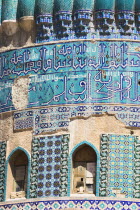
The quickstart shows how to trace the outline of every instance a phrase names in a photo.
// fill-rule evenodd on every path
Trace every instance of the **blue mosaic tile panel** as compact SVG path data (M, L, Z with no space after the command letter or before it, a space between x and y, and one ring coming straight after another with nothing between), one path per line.
M100 181L99 190L99 196L104 197L108 196L107 195L108 187L108 175L107 177L109 166L108 156L109 154L109 139L108 135L103 134L101 137L100 154L100 178L99 183Z
M70 121L70 118L80 116L84 117L88 117L94 114L101 114L106 112L109 113L116 115L117 119L124 123L127 126L136 127L140 127L140 109L139 107L127 106L119 106L99 105L91 105L83 104L85 105L75 106L69 106L51 107L42 109L34 110L33 121L34 127L34 134L38 134L49 131L53 131L62 128L67 129L69 125ZM14 120L15 124L13 129L18 130L16 126L17 124L18 126L18 120L21 125L24 129L24 121L26 117L24 118L23 119L23 125L22 122L22 117ZM21 112L16 112L19 113Z
M40 138L39 158L38 177L38 190L37 188L38 197L59 196L60 192L60 173L61 153L61 136L47 136L49 137L44 137Z
M0 205L0 210L16 210L20 209L25 210L30 210L35 209L42 210L61 209L70 209L68 208L76 209L74 208L81 209L87 209L106 210L139 210L140 208L140 203L139 201L135 202L131 201L124 201L107 199L105 200L95 199L97 200L89 199L91 200L85 199L87 200L78 199L74 200L74 199L68 199L63 200L52 200L31 202L19 203L13 204L15 203L3 205L5 204Z
M69 141L69 137L68 135L65 135L61 136L52 136L40 137L40 145L39 152L38 167L37 194L38 197L51 197L58 196L56 197L62 196L66 196L67 194L67 188L68 180L67 182L68 176L68 155Z
M51 107L40 109L25 111L14 112L14 130L17 131L21 129L28 129L33 128L34 132L34 134L38 134L43 133L49 131L53 131L58 129L63 128L67 129L69 125L70 121L69 119L73 117L81 116L84 117L88 117L92 115L93 114L101 114L105 112L110 113L116 115L117 119L124 123L127 126L136 127L140 127L140 108L136 106L135 107L131 106L126 106L100 105L91 105L83 104L85 105L69 106Z
M135 139L134 152L134 160L135 158L134 165L134 197L136 198L140 198L140 141L138 137Z
M15 112L13 116L14 118L14 129L17 130L25 129L29 129L33 128L33 117L34 111L32 110L27 111Z
M6 154L6 144L7 146L6 142L0 142L0 202L3 201L4 201L4 188L5 174L5 168Z
M32 143L32 147L31 162L31 168L30 183L30 198L36 198L37 196L37 188L38 172L38 167L39 163L38 165L39 155L40 139L38 138L33 138Z

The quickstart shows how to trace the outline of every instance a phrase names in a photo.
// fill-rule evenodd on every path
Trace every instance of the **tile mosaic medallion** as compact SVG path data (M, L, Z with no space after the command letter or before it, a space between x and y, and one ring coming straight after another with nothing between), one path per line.
M100 182L100 196L116 197L118 193L121 197L121 195L127 198L140 198L140 189L139 187L140 181L139 160L138 162L139 154L138 149L140 146L140 142L138 138L138 137L127 135L118 135L110 134L108 135L102 135L101 140L101 161Z
M4 142L0 142L0 201L3 201L4 199L4 188L5 174L5 168L6 154L6 142L2 141Z
M30 198L41 197L54 197L65 196L67 195L68 175L68 163L69 141L69 135L63 135L61 136L47 136L33 139L32 148L32 159L31 180Z
M21 203L0 205L0 210L42 210L62 209L87 209L106 210L139 210L140 208L140 202L127 201L113 200L109 199L105 200L99 199L95 200L89 199L91 200L85 199L79 199L75 200L71 199L67 200L68 199L62 200L50 200L48 199L47 201L43 201L29 202Z

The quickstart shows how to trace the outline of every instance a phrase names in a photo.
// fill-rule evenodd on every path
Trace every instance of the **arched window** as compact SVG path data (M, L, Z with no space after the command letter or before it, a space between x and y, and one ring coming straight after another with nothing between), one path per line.
M23 151L19 149L13 153L9 159L8 169L7 180L7 196L8 200L10 198L12 199L17 198L21 198L26 197L27 189L28 170L28 158L24 151Z
M73 193L78 193L91 194L95 194L96 192L96 173L97 161L97 157L96 153L93 148L86 144L82 144L84 145L79 146L73 154L72 161L73 159Z

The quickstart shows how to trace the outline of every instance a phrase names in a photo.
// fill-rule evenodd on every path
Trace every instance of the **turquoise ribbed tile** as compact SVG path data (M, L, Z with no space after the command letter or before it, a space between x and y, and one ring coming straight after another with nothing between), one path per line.
M54 0L54 4L55 8L54 7L55 12L62 11L71 11L73 8L73 0L65 1L67 0Z
M83 0L74 0L74 10L93 10L94 4L94 0L87 0L89 1Z
M116 0L116 10L118 11L125 10L134 11L135 4L135 0Z
M2 1L2 21L5 20L16 20L17 16L17 12L18 0L4 0L6 1Z
M30 16L34 16L34 10L35 4L35 0L19 0L18 7L18 17Z
M140 0L135 0L135 9L136 11L140 11Z
M95 5L95 10L114 10L115 8L115 0L110 0L112 1L108 0L96 0Z
M36 0L35 9L35 15L38 16L39 15L52 14L53 10L54 0Z

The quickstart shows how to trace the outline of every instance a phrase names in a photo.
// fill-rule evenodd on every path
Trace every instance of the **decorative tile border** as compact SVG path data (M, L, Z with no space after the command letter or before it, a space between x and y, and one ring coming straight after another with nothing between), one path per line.
M18 209L27 210L31 210L35 209L42 210L61 209L87 209L106 210L119 210L123 209L128 210L139 210L140 208L140 202L131 201L127 201L113 200L109 199L103 200L98 198L94 200L92 199L78 199L74 200L65 198L67 199L61 200L48 200L47 198L47 201L36 201L21 203L22 202L19 203L5 204L0 205L0 210L20 210Z
M3 201L4 201L4 187L5 173L5 167L6 153L6 149L7 143L3 141L4 142L0 142L0 202Z
M39 155L40 139L38 138L33 138L32 143L32 147L31 162L31 167L30 182L30 198L36 198L37 196L37 187L38 171L38 163Z
M109 139L108 135L103 134L101 137L100 155L100 165L101 163L100 172L100 179L99 194L100 196L105 197L107 196L108 182L108 175L107 177L108 172L108 168L109 162L108 162L109 146Z
M69 147L70 135L64 135L62 136L61 149L61 161L60 176L60 195L61 197L66 196L67 196L68 192L68 161L69 151Z
M107 113L116 115L117 118L127 126L136 127L140 127L140 107L136 106L135 107L131 106L119 105L105 105L99 104L97 105L85 104L83 105L73 105L67 106L69 105L61 106L54 106L46 108L31 110L16 112L14 114L14 130L17 131L23 129L28 129L33 128L34 132L34 134L39 134L44 132L48 132L63 128L67 129L69 125L70 121L70 118L79 116L82 117L88 117L94 114L102 114L106 112ZM27 123L29 122L29 117L31 123Z

